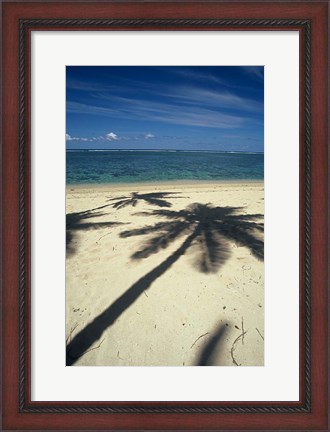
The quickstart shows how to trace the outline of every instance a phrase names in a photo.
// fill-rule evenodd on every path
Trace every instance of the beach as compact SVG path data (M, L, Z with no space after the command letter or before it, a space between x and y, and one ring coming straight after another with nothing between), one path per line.
M88 185L67 185L66 196L67 230L66 287L66 329L67 365L79 366L264 366L264 276L263 245L264 181L214 181Z

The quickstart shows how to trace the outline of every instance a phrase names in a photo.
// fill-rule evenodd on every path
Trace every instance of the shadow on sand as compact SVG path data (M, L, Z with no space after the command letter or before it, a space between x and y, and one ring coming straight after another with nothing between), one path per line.
M249 248L252 254L259 259L263 259L263 242L262 238L263 224L254 222L264 216L259 214L251 215L240 214L243 208L225 207L213 207L209 205L195 203L180 211L156 210L149 213L141 213L145 216L158 216L168 219L155 225L133 230L121 232L121 237L138 236L148 234L153 234L143 247L132 255L132 259L142 259L165 248L176 239L184 235L185 239L179 248L160 264L141 278L135 283L103 312L78 333L67 346L67 365L73 365L101 336L104 331L113 324L122 313L135 302L138 297L145 291L177 261L183 255L191 248L194 253L194 267L199 271L205 273L216 272L230 256L230 249L229 240L239 243Z
M194 238L190 246L196 258L194 264L196 269L204 273L216 272L228 258L230 254L230 248L229 241L241 246L246 246L256 258L263 259L263 223L255 222L264 216L260 214L242 214L243 209L238 207L213 207L208 204L194 203L182 210L177 211L167 210L156 210L149 212L141 212L136 214L147 217L152 216L160 217L166 220L151 226L146 226L142 228L124 231L119 236L124 237L151 235L143 245L141 249L132 255L133 259L145 258L167 247L178 238L192 234Z
M67 257L72 256L77 250L77 232L79 231L94 230L104 228L108 228L114 226L123 225L123 223L117 222L99 222L91 221L91 219L101 217L106 214L97 210L101 209L107 206L103 206L95 209L80 212L70 213L66 215L66 251Z
M132 192L130 196L123 196L107 200L110 202L115 201L111 206L117 209L120 209L129 206L135 207L139 202L143 201L148 204L155 205L159 207L170 207L173 205L163 198L177 198L179 197L174 197L175 193L171 192L163 192L145 193L143 194L135 192Z
M196 366L221 366L217 363L216 359L223 344L225 336L228 330L228 323L221 323L218 327L202 350L196 363Z

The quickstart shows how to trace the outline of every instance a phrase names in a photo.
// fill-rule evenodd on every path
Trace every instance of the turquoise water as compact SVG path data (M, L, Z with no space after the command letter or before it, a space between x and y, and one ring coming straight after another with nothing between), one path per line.
M120 183L158 182L184 180L201 180L205 181L220 180L228 181L233 180L264 180L264 153L203 152L169 151L124 151L68 150L66 154L66 184L97 184Z

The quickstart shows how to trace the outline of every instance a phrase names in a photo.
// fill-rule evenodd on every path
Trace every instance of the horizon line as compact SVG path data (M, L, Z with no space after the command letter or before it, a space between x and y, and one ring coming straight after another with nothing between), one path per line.
M222 152L229 153L227 152L244 153L259 153L264 154L264 151L241 150L214 150L210 149L206 150L192 149L170 149L172 148L164 149L156 149L158 148L153 149L137 148L139 149L129 148L118 148L114 149L106 148L108 149L102 148L96 148L98 149L92 148L66 148L66 151L90 151L88 150L97 151L171 151L192 152L211 152L209 151L216 152Z

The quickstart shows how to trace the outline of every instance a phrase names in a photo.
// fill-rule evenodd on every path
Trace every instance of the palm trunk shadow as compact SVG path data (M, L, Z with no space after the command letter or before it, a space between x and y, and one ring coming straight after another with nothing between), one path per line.
M212 337L203 349L195 366L216 366L215 357L216 352L219 352L221 346L226 332L228 328L227 328L226 324L221 324L213 335Z
M189 247L194 239L198 234L197 227L193 232L172 255L165 260L155 268L141 278L135 283L123 294L102 313L78 333L66 347L66 365L71 366L98 340L106 329L112 325L125 310L133 304L142 293L150 287L152 283L169 269L185 252Z

